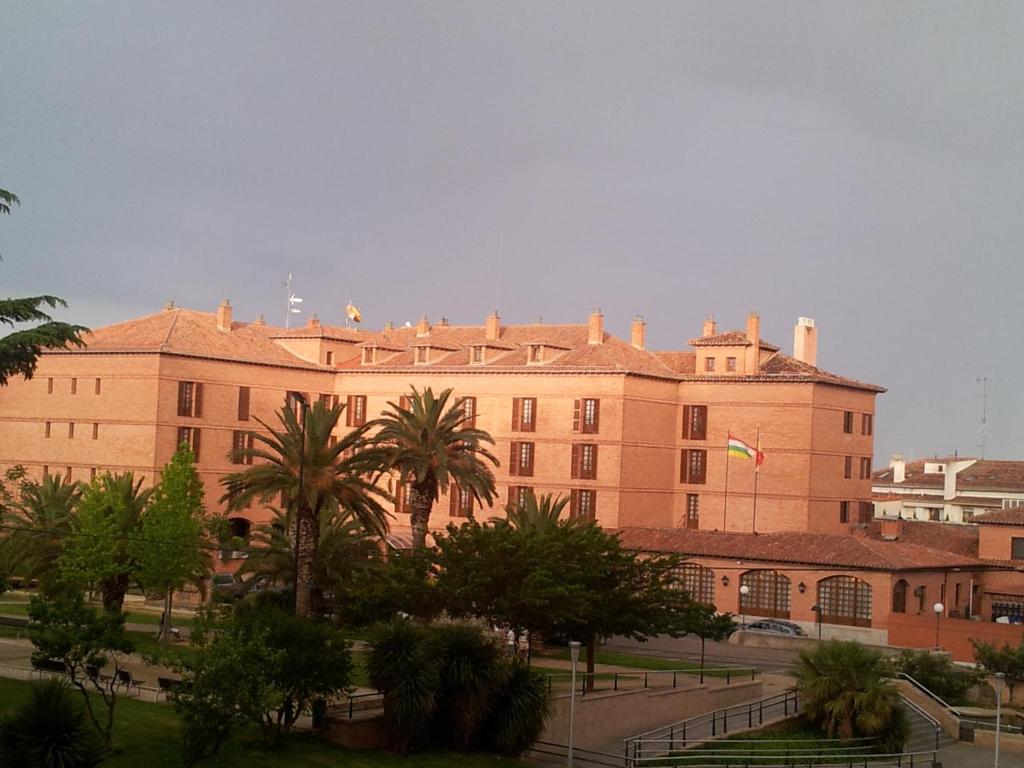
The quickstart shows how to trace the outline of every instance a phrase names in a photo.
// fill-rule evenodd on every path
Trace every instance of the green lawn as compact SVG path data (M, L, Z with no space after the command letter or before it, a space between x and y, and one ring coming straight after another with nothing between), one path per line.
M5 595L0 598L0 614L15 616L27 616L28 612L29 602L21 598ZM149 624L155 626L159 624L161 616L158 612L127 611L125 614L127 623ZM194 618L175 616L171 625L178 627L191 627L195 624Z
M364 768L443 768L448 765L464 768L526 767L521 761L485 755L466 755L438 753L397 756L386 753L347 750L327 744L310 735L296 735L288 739L281 750L270 752L262 748L257 731L253 729L243 733L225 746L223 755L199 764L211 768L282 768L289 766ZM128 768L143 765L147 768L177 768L181 767L180 748L180 732L176 715L170 706L146 703L122 698L118 702L115 720L115 742L119 751L103 765L112 768ZM0 714L13 709L28 697L30 682L0 679Z

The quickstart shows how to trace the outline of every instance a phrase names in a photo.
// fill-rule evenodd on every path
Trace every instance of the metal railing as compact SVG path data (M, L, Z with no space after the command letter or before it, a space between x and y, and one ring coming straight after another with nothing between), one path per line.
M960 713L958 709L951 705L929 689L923 684L908 674L900 672L897 676L902 679L907 681L917 690L932 700L951 713L959 717Z
M623 755L635 760L647 758L648 753L664 755L702 740L708 735L713 739L737 730L763 725L767 717L769 721L777 717L786 718L799 713L799 698L797 692L792 690L756 701L722 708L641 733L624 739Z
M925 719L934 729L934 748L938 750L943 731L942 727L938 720L925 711L925 710L901 694L901 699L904 705L915 711L918 715Z
M362 693L349 694L343 697L333 705L332 711L336 716L340 714L348 719L352 719L357 714L383 708L383 695L378 691L371 691Z
M700 683L704 683L707 676L725 680L725 685L730 685L734 681L754 681L759 673L758 668L748 667L727 667L723 668L660 670L649 670L633 672L613 672L577 673L580 696L600 690L626 690L654 688L677 688L680 676L687 677L697 677ZM571 673L550 673L546 676L548 692L552 692L554 683L572 680ZM592 680L592 685L588 685L588 680ZM599 683L606 684L599 687Z

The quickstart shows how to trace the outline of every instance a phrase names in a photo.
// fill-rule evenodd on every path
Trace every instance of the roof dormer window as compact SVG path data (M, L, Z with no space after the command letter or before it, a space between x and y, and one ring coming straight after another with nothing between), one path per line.
M485 347L482 345L474 345L471 349L471 360L472 364L483 364L485 361Z
M528 363L534 364L543 362L543 345L539 344L532 344L528 346Z
M429 347L425 346L416 347L415 360L416 364L427 364L429 361Z
M371 346L372 347L363 347L362 364L367 365L375 363L376 352L376 348Z

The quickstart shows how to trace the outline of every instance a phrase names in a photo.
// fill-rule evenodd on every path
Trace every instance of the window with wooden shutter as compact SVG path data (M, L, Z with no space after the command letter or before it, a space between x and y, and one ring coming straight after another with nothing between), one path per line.
M509 470L510 476L515 476L519 474L519 443L514 441L510 445Z
M77 394L77 378L72 378L70 381L70 394L73 395Z
M510 485L508 489L507 504L508 507L514 509L523 507L529 494L533 494L533 486Z
M46 421L44 429L44 438L51 438L52 425L51 421Z
M873 414L864 413L866 414L862 414L862 435L869 436L873 435Z
M462 489L457 483L452 482L449 489L450 503L450 516L467 518L472 516L474 503L474 497L472 493L469 489Z
M472 348L472 353L471 362L474 364L481 364L485 362L484 355L485 347L481 345L474 345Z
M239 387L238 397L237 420L242 421L249 421L250 412L250 387L244 386Z
M853 456L846 456L844 460L844 478L848 479L852 478L852 470Z
M580 443L571 445L571 478L578 479L597 479L597 445L589 443Z
M680 482L686 484L706 484L706 457L707 451L704 449L682 449L681 454L680 477Z
M346 425L350 427L360 427L365 425L366 421L366 395L350 395L347 397L346 414Z
M203 403L204 385L200 382L196 382L194 388L195 394L194 399L193 418L202 418Z
M191 427L179 427L178 432L178 441L177 445L179 446L183 443L189 447L194 455L194 461L198 463L200 454L200 444L201 432L199 428Z
M396 482L395 489L395 513L410 514L411 510L409 495L410 487L410 482Z
M533 476L534 468L534 444L530 442L513 442L511 445L509 474L515 476L524 476L528 477Z
M536 398L513 398L512 431L535 432L536 407Z
M95 386L94 395L101 395L101 378L95 378Z
M696 440L702 440L706 439L707 426L707 406L701 405L685 405L683 415L683 430L682 435L683 439Z
M873 514L874 510L871 502L862 501L858 503L858 522L862 524L867 524L871 522L873 518Z
M53 394L54 380L51 376L47 382L47 394L51 395Z
M860 462L860 479L870 479L871 475L871 457L861 457Z
M851 434L853 433L853 424L854 416L853 412L849 411L845 411L843 419L843 429L844 433Z
M180 381L178 384L178 393L177 416L183 417L191 416L193 403L194 391L194 383L187 381Z
M326 362L325 360L327 366L333 365L334 359L334 355L333 351L327 351L326 354Z
M691 529L699 529L699 494L686 494L686 528Z
M592 489L570 489L570 518L580 518L593 520L596 516L596 492Z
M75 426L74 422L68 422L68 439L74 439Z
M584 399L582 402L582 425L581 432L587 434L596 434L599 432L600 400L596 399Z
M850 501L840 501L840 509L839 518L841 524L849 523L850 515Z
M99 423L93 423L92 430L92 439L94 440L98 439L99 433Z
M477 400L475 396L468 396L462 398L460 402L463 412L463 420L460 425L461 428L472 429L476 427L476 420L477 410L476 408Z
M246 463L245 457L239 453L245 450L247 443L246 437L247 435L246 431L236 430L233 431L232 450L231 460L233 464L241 465Z

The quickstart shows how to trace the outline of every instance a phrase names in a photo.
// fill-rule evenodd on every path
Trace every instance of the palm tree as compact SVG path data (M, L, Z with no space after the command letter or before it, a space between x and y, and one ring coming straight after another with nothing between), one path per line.
M288 506L296 509L296 530L299 538L295 610L298 615L309 615L311 611L320 515L334 503L370 534L382 537L388 531L387 514L377 499L387 495L369 479L380 470L381 454L366 445L366 427L357 428L335 442L330 439L345 406L340 404L329 408L319 400L311 409L305 409L305 425L290 407L284 406L277 415L282 426L276 429L257 419L268 434L254 433L254 446L232 452L234 461L257 462L247 470L226 476L221 481L227 490L221 499L232 510L244 509L255 499L265 503L280 495Z
M546 533L558 527L563 510L569 501L569 497L556 497L551 494L545 494L539 498L531 491L526 493L519 503L507 505L507 517L509 524L525 533L538 534ZM584 518L569 518L566 522L573 524L589 522Z
M10 506L9 524L11 529L3 544L11 570L27 579L38 580L44 591L48 591L57 585L60 576L59 563L65 537L72 531L72 517L81 497L81 486L77 483L66 482L61 475L46 475L40 483L24 483L19 500Z
M813 649L802 652L796 667L797 688L803 699L805 715L810 722L822 728L828 738L879 737L889 749L901 747L906 735L906 722L898 692L888 680L889 666L880 653L854 641L829 641Z
M463 398L449 406L452 390L446 388L437 398L430 387L421 392L412 386L407 408L389 401L389 410L366 426L379 429L374 439L383 452L385 470L397 470L400 484L410 483L409 495L413 549L423 549L431 508L440 495L448 493L450 482L456 482L460 489L469 491L478 502L492 505L495 491L494 477L488 463L497 467L499 460L484 446L495 442L488 433L468 425L472 418L465 411Z

